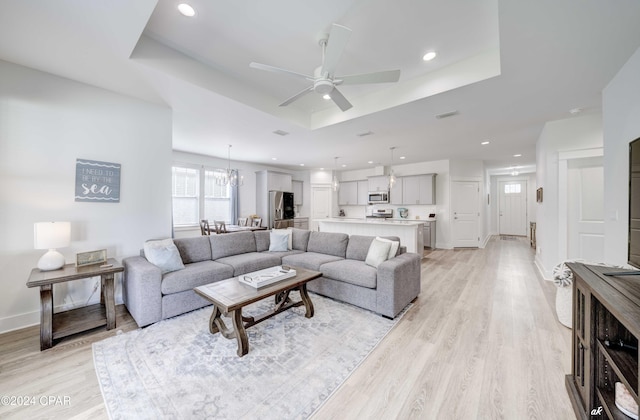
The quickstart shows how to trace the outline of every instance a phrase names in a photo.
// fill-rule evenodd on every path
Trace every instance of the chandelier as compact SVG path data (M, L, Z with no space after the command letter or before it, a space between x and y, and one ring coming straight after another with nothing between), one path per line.
M216 172L215 179L216 184L222 186L228 186L226 185L235 186L239 186L243 185L243 176L238 176L238 171L230 169L230 152L232 145L228 144L228 166L226 170L220 170Z
M389 189L392 189L395 184L397 180L397 179L394 173L393 169L391 165L393 165L393 152L395 148L396 147L390 147L391 153L391 160L389 178Z

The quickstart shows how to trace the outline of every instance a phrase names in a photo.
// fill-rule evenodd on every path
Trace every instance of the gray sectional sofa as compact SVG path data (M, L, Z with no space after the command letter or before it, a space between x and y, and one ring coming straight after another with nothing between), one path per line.
M173 240L186 268L162 274L162 270L142 256L124 258L123 297L127 308L140 327L211 304L193 291L195 287L281 264L297 266L322 272L323 276L307 284L308 290L373 311L389 318L393 318L420 293L420 255L413 253L406 253L401 246L396 256L381 263L375 268L365 263L370 244L374 240L374 236L361 236L293 229L291 251L269 252L270 231L246 232L178 239Z

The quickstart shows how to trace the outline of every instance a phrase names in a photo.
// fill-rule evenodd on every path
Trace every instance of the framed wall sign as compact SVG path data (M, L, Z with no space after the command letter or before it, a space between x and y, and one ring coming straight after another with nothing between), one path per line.
M76 166L75 195L75 201L80 202L99 202L118 203L120 200L120 179L121 165L116 163L103 162L84 159L76 159Z
M93 251L80 253L76 254L76 267L80 267L98 264L104 264L107 260L107 250L105 249Z

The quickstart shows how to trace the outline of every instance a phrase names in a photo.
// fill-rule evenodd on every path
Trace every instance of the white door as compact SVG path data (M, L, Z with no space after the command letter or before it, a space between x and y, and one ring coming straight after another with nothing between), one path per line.
M331 205L332 191L330 186L311 186L311 213L310 230L318 230L318 225L317 220L330 217L331 213Z
M581 259L591 262L604 262L604 181L602 157L590 157L592 158L575 159L568 161L567 179L568 183L567 194L567 223L568 227L567 250L567 258L572 259Z
M499 181L499 233L502 235L510 235L527 236L527 202L526 198L527 190L527 184L525 180L516 180L512 181Z
M453 247L478 247L480 242L479 233L479 222L480 218L479 209L479 182L475 181L452 181L452 188L451 196L452 204L452 225Z

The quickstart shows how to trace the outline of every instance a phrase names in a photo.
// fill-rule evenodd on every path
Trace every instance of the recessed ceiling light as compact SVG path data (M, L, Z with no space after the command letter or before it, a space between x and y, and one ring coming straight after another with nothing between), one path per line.
M191 17L195 16L195 10L193 7L186 3L182 3L178 5L178 9L181 14L187 17Z
M514 154L513 157L520 157L523 155L521 154Z
M320 170L323 171L326 169L321 167Z
M481 145L486 145L490 144L490 141L485 141L481 142Z
M436 53L432 51L427 53L423 56L423 60L425 61L429 61L435 58L436 57Z
M371 161L368 161L368 164L372 164L375 162Z
M405 156L401 156L400 155L399 159L403 160L407 158Z
M298 165L302 167L306 165L304 163L300 163L300 164Z
M270 158L274 161L275 161L278 159L275 157Z
M344 168L345 167L347 167L347 165L345 164L340 165Z
M329 94L325 94L324 96L323 94L323 99L328 100L332 99L331 98Z
M581 108L574 108L569 111L571 115L576 115L582 112L584 110Z

